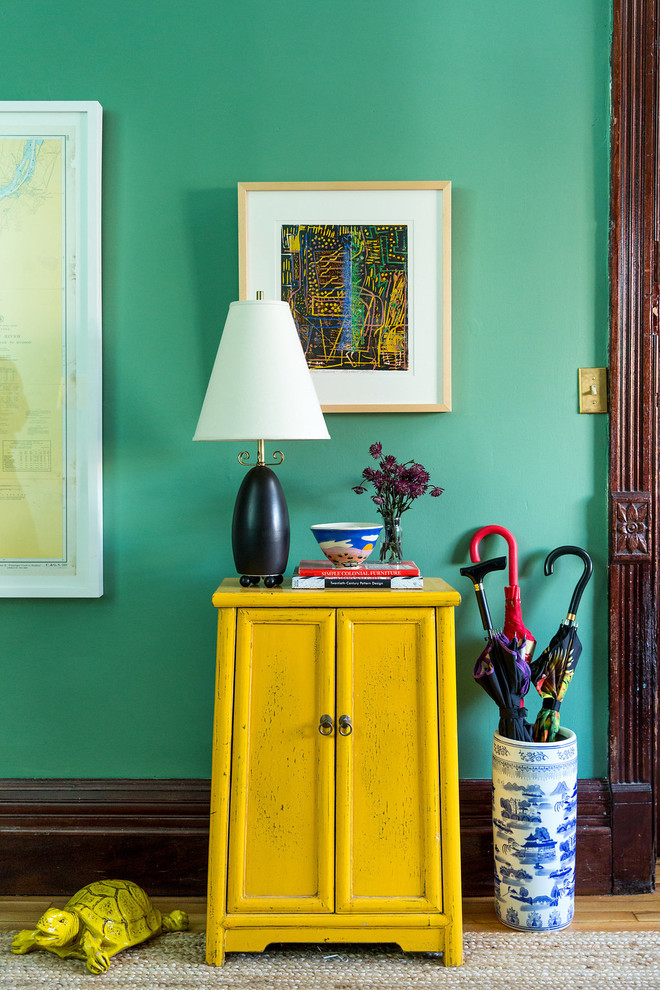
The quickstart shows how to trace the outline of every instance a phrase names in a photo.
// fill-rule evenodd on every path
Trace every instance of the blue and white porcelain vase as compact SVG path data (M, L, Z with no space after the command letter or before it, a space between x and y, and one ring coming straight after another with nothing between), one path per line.
M506 738L495 732L493 744L493 824L495 891L495 907L499 920L508 927L519 930L547 931L565 928L572 922L574 911L577 798L577 743L575 733L562 727L553 743L522 742Z

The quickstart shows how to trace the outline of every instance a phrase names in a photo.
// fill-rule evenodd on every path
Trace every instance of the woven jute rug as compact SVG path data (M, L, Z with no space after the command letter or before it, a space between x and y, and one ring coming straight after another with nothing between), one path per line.
M506 933L467 933L464 937L464 966L446 970L439 954L405 953L391 946L277 946L257 954L229 954L224 968L208 967L204 961L204 935L174 932L115 956L107 973L95 977L87 972L81 960L62 960L42 951L19 957L10 952L11 936L2 934L0 945L0 988L8 990L132 990L258 990L423 990L443 987L470 990L510 990L517 987L544 990L660 990L660 932L628 933L587 933L569 930L551 934Z

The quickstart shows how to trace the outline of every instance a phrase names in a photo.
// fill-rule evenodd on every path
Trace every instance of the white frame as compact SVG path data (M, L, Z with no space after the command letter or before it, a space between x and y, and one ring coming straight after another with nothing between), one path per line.
M64 164L62 171L63 191L62 269L63 273L62 414L64 443L62 492L63 554L56 558L0 558L0 597L35 598L99 597L103 594L102 562L101 311L101 156L102 108L98 102L0 102L0 139L63 137ZM20 374L20 360L15 362Z
M282 224L299 223L338 224L407 223L409 231L410 272L409 321L411 360L409 371L380 371L310 370L324 412L443 412L451 410L451 187L448 181L378 182L281 182L277 183L239 182L239 298L254 298L256 291L263 290L265 298L281 299L280 234Z

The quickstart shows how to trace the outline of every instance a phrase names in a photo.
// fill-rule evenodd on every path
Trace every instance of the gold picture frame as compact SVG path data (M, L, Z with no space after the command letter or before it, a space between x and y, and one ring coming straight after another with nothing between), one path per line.
M254 298L259 289L267 298L289 300L324 413L443 412L451 411L451 181L317 182L238 182L239 298Z

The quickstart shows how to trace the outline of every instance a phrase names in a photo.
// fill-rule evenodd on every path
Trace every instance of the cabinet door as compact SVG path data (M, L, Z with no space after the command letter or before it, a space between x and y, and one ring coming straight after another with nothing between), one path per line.
M434 609L420 608L347 609L338 611L337 678L337 718L348 714L352 724L351 735L337 735L336 822L336 910L343 912L433 912L441 910L441 880L437 686Z
M319 732L319 720L325 713L335 717L334 699L335 619L334 609L238 609L236 648L236 672L229 841L228 912L324 912L333 911L334 835L334 733L326 737Z

